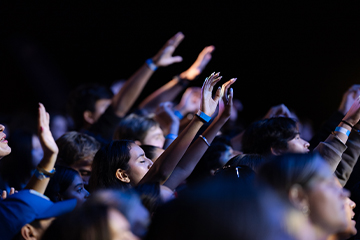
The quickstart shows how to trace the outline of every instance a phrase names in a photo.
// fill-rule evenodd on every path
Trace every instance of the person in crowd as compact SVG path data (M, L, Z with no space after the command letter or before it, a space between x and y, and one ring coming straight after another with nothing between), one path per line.
M240 154L230 159L225 165L225 167L228 166L234 167L239 166L246 166L250 167L253 171L258 172L258 170L261 165L265 160L265 159L262 155L256 154Z
M54 220L44 234L42 240L96 240L100 239L115 240L140 240L131 231L130 224L121 212L115 208L104 204L89 204L73 211L73 212L64 215Z
M74 209L76 205L76 201L75 199L54 203L50 201L47 197L33 190L22 190L17 193L11 195L0 202L0 231L1 239L6 240L29 240L33 239L40 240L44 232L53 220L57 217Z
M69 199L73 199L73 198L77 199L77 207L81 206L87 199L89 197L89 193L84 187L84 183L78 171L68 167L62 166L56 166L56 171L53 177L51 178L44 194L53 202L57 202Z
M0 188L9 192L11 187L13 187L17 190L20 190L24 188L32 175L37 166L43 157L43 152L38 136L34 132L29 129L23 128L19 128L11 130L9 141L13 143L12 146L12 154L4 158L0 163Z
M348 225L349 219L345 209L345 205L349 196L349 192L338 185L331 169L321 156L312 152L311 154L286 154L265 162L260 168L258 172L259 179L268 184L281 196L289 201L296 208L303 212L304 215L307 216L315 232L317 239L327 239L330 235L345 231Z
M78 171L82 178L85 185L88 185L89 180L91 173L91 167L94 157L96 153L100 147L100 143L90 136L86 134L73 131L64 134L56 141L59 151L57 160L57 164L70 167Z

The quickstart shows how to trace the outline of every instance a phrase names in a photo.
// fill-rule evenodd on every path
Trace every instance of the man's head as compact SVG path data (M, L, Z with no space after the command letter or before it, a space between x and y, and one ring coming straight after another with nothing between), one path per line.
M284 117L275 117L277 118L264 119L256 122L251 125L245 130L242 141L243 147L243 153L248 154L255 154L266 155L270 154L279 155L290 152L295 153L304 153L308 152L309 143L304 140L300 138L300 134L296 123L293 119Z
M87 184L90 177L91 171L91 167L93 159L96 153L100 148L100 143L92 137L82 133L71 131L73 132L68 132L61 136L56 142L58 146L59 150L57 162L62 165L70 167L78 171L81 175L83 179L85 184Z
M139 116L135 114L131 114L125 118L120 122L119 126L114 135L114 139L119 140L125 139L135 141L136 144L141 145L150 145L162 148L165 141L163 133L159 125L159 123L152 118L148 116Z
M23 190L8 197L4 200L0 201L0 227L1 239L5 240L18 239L40 239L42 233L49 225L54 218L71 211L76 207L76 201L75 199L54 203L50 201L47 197L33 190Z
M73 118L76 129L86 128L96 122L99 118L105 111L110 104L113 94L109 89L103 86L93 84L91 85L83 85L74 90L70 95L68 99L67 106L69 114Z

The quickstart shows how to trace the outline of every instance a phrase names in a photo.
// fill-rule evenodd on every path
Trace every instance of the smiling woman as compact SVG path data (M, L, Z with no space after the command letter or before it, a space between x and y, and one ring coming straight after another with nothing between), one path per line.
M5 128L5 126L0 124L0 159L4 157L5 156L9 155L11 153L11 149L8 144L8 141L6 140L6 136L4 132Z

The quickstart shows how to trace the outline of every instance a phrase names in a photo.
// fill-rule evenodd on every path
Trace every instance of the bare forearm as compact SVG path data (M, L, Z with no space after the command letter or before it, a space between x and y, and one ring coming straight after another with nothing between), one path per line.
M144 108L148 110L150 112L154 112L156 108L160 103L169 101L173 101L176 96L183 90L183 86L182 86L178 83L178 79L174 78L169 82L158 89L150 95L143 101L141 103L138 108L144 109Z
M127 80L125 84L117 94L113 98L112 102L112 106L117 116L122 117L127 113L139 96L149 79L152 75L155 72L149 68L145 62L128 80Z
M44 193L49 182L50 178L46 178L42 180L39 179L33 174L30 180L26 186L25 189L32 189L42 194L44 194ZM53 153L55 154L53 154L49 156L44 156L44 158L40 161L39 166L45 170L49 172L51 172L54 168L56 162L57 154Z
M188 149L178 164L169 178L164 184L166 186L173 190L190 175L201 158L208 148L208 146L203 139L198 138ZM226 121L226 119L220 119L214 121L206 130L202 135L206 138L209 144L213 141L219 131Z

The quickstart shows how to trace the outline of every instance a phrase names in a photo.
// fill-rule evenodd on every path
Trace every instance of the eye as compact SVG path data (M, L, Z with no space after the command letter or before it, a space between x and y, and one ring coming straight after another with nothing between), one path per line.
M83 191L83 187L81 187L76 190L79 194L80 193Z

